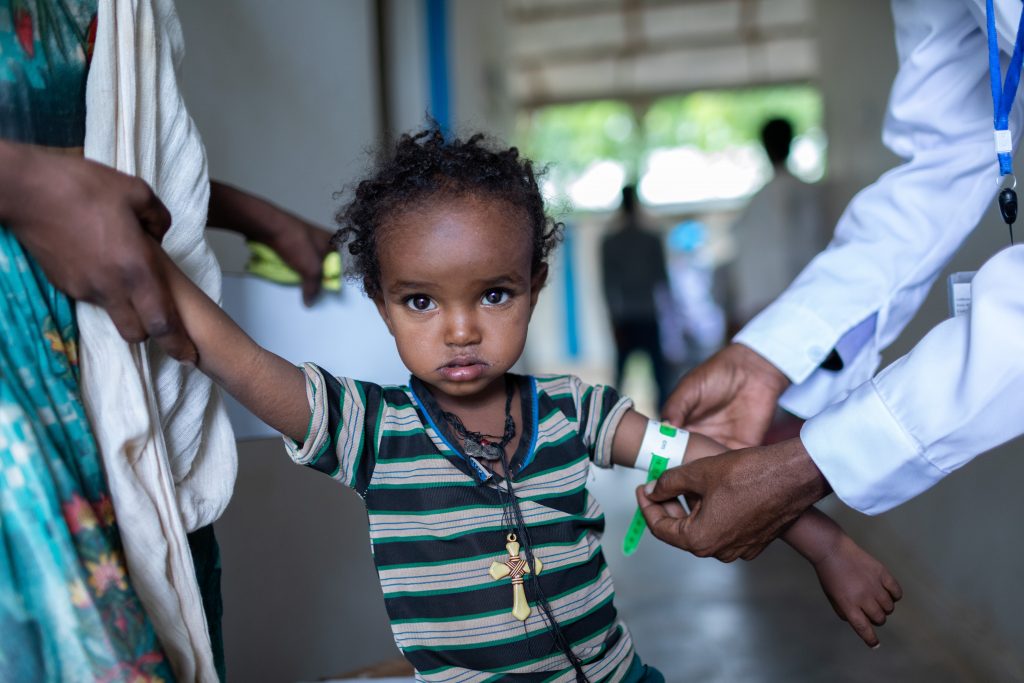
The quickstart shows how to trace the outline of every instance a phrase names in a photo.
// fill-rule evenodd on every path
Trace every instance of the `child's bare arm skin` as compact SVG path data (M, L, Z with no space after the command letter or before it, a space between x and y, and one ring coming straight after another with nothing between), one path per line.
M879 561L858 546L830 517L812 507L797 519L780 537L813 564L826 596L841 619L846 620L862 639L871 647L877 646L879 641L872 625L882 625L903 593L899 584ZM631 409L622 419L613 440L612 461L617 465L632 467L639 451L648 419ZM726 452L727 448L702 435L690 432L684 463ZM670 513L683 517L685 512L679 503L666 505Z
M303 373L292 364L258 345L214 302L185 276L166 254L161 253L162 264L182 321L198 352L198 367L269 426L299 442L305 440L310 417Z

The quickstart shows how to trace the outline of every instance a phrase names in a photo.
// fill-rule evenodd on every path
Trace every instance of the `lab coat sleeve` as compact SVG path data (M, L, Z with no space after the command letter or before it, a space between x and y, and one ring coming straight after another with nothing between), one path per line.
M795 383L782 398L781 404L801 416L811 416L869 379L879 366L880 352L894 340L916 312L939 273L994 200L998 170L993 142L991 93L989 87L983 1L980 11L976 1L934 3L929 0L894 0L893 9L900 67L892 89L883 132L883 142L905 161L854 197L838 223L832 240L773 304L752 320L734 339L767 358ZM1017 2L1012 21L1006 4L1000 4L1001 45L1004 51L1012 46L1001 33L1015 30L1021 4ZM839 349L845 365L839 372L819 368L832 349ZM1020 138L1021 108L1018 98L1010 125L1016 142Z
M971 312L945 321L929 332L912 351L857 388L843 401L829 407L805 423L800 436L813 460L841 499L848 505L868 514L879 514L919 494L974 457L1024 433L1024 297L1024 245L1001 250L980 269L972 283Z

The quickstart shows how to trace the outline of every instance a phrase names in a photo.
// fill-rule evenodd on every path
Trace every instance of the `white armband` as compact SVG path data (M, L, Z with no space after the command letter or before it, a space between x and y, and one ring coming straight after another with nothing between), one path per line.
M689 437L688 431L655 421L648 421L643 441L633 468L647 471L647 483L656 480L669 468L683 465L684 456ZM638 507L624 537L623 551L626 556L632 555L636 550L646 528L646 520ZM679 498L687 515L691 512L683 499Z
M667 461L664 468L670 468L682 465L689 437L689 432L683 429L674 427L668 424L649 420L647 425L642 443L634 467L648 472L655 456L659 456Z

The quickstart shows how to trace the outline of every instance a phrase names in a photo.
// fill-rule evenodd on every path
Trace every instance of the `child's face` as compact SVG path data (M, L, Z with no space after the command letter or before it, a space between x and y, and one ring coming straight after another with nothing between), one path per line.
M451 397L472 396L494 386L521 355L525 345L528 324L547 270L531 275L532 245L530 228L523 214L507 203L468 196L429 204L416 210L404 212L389 220L378 244L382 293L374 300L394 339L403 362L415 376Z

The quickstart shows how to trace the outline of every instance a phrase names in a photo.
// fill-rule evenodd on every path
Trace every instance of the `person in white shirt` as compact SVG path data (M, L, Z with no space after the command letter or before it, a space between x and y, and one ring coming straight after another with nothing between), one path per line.
M829 236L822 228L822 204L819 186L803 182L790 173L786 167L793 138L793 127L787 119L773 117L761 127L761 141L772 168L772 177L753 197L731 230L736 249L735 259L729 264L729 302L728 309L730 330L737 330L778 297L817 253L825 246Z
M867 514L879 514L916 496L976 456L1024 433L1024 246L1007 247L988 260L973 279L970 312L939 323L906 355L875 376L881 351L895 339L919 307L942 268L991 205L998 190L984 0L935 3L928 0L892 0L899 65L884 126L883 141L906 161L857 195L839 221L833 241L773 304L756 316L729 345L681 381L664 408L663 418L742 449L673 470L638 495L654 535L671 544L725 561L756 556L790 520L832 490L847 504ZM1023 5L1017 0L995 0L995 19L1003 74L1012 52ZM809 418L798 438L757 448L779 398L785 408ZM699 498L691 516L684 515L675 497L685 492ZM1010 112L1009 128L1018 143L1022 120L1019 100Z

